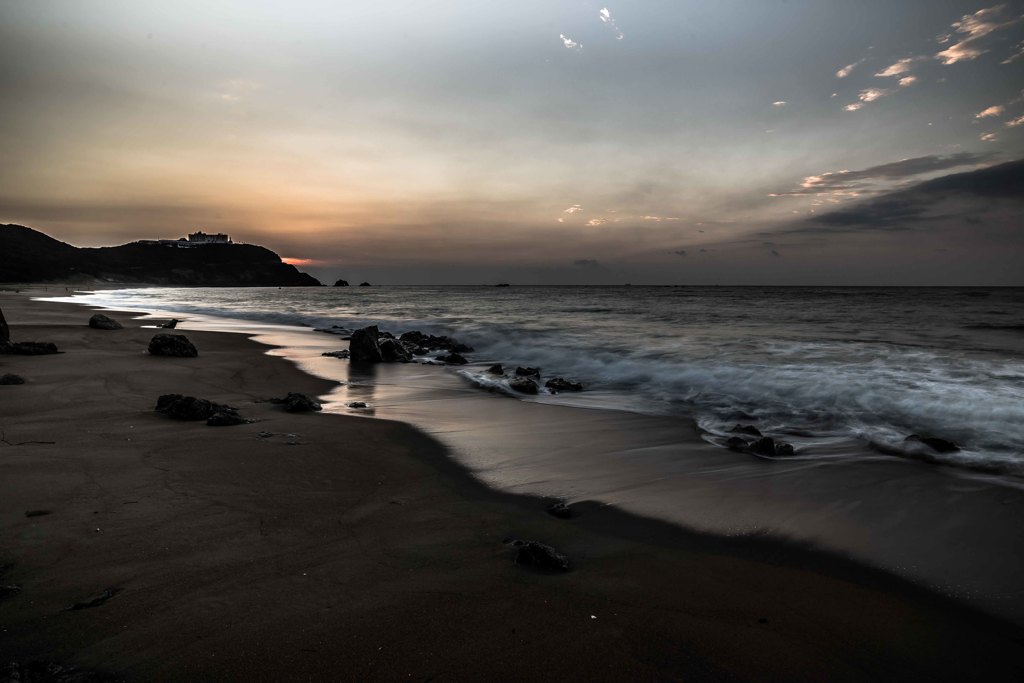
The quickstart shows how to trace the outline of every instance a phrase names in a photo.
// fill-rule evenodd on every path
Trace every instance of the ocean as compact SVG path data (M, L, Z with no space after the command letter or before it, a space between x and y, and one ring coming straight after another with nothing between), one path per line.
M396 334L411 330L450 335L474 347L469 366L449 370L484 391L505 392L524 400L656 415L677 415L695 419L708 441L722 447L737 423L756 425L761 432L793 445L799 459L855 457L874 450L914 456L915 445L904 441L912 433L956 441L960 451L927 454L948 465L1015 477L1024 476L1024 289L748 287L395 287L327 288L151 288L98 291L87 296L96 305L238 318L252 321L342 331L373 324ZM485 372L492 363L541 368L545 379L559 375L584 384L584 392L529 397L509 391L507 381Z
M246 333L310 373L337 381L337 389L322 397L326 411L409 422L443 442L454 459L491 487L576 502L589 499L690 528L726 535L773 534L853 557L1024 624L1024 535L1016 529L1024 513L1024 288L500 287L372 287L337 288L160 288L104 289L57 298L89 306L148 312L152 326L170 316L184 319L177 330L208 329ZM371 324L396 334L412 330L449 335L473 347L464 366L416 363L360 367L322 353L346 349L348 331ZM508 375L517 366L539 367L544 380L560 376L582 384L584 391L525 395L508 390ZM793 454L772 458L725 447L736 426L754 426L763 434L795 447ZM906 438L913 434L953 441L960 449L941 453ZM494 362L505 365L505 378L486 372Z

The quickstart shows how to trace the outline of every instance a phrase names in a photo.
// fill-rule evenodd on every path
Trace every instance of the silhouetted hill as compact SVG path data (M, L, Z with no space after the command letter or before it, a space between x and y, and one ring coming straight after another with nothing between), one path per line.
M0 282L81 281L85 280L191 286L320 286L319 281L288 264L283 263L278 255L266 248L254 245L232 244L213 244L184 248L157 244L133 243L114 247L78 248L59 241L30 228L16 225L0 225Z

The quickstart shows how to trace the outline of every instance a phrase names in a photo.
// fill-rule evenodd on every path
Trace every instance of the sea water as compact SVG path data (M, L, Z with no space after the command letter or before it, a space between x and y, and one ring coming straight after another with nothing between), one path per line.
M316 328L341 334L372 323L397 335L410 330L449 335L473 347L468 366L447 368L481 390L505 392L522 400L693 418L709 442L722 447L736 424L753 424L763 433L793 445L800 459L854 457L878 450L911 456L921 448L904 440L913 433L957 442L960 451L926 454L931 461L1015 478L1024 476L1024 288L628 287L393 287L257 288L146 288L97 291L75 300L109 307L212 315ZM510 392L506 380L485 371L492 364L541 367L544 380L558 376L584 384L584 392L552 394L543 387L536 398Z

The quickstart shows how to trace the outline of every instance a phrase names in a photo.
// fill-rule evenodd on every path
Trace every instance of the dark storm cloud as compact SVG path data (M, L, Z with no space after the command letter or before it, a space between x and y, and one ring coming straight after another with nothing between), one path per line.
M676 250L672 252L672 253L681 257L683 257L687 256L687 251L685 250Z
M573 261L573 265L577 267L584 268L598 268L602 267L600 263L596 260L592 259L578 259Z
M822 232L875 230L880 231L902 231L918 229L924 224L948 218L973 219L978 215L1005 209L1008 203L1010 210L1019 212L1024 206L1024 159L979 170L949 175L923 182L908 188L863 201L850 207L819 215L808 220L809 225L786 232Z

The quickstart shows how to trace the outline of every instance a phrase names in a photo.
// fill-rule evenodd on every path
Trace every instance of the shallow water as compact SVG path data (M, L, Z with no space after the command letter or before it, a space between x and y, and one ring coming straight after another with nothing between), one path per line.
M1024 289L918 288L546 287L351 287L347 288L157 288L100 291L86 297L97 305L208 314L326 329L352 329L373 323L396 334L413 329L452 335L474 347L470 365L457 371L467 380L487 390L507 391L507 381L484 372L490 363L542 367L545 377L565 376L585 384L582 394L541 395L526 400L694 418L709 441L722 446L736 422L753 423L764 433L793 444L802 458L860 457L870 443L888 449L904 449L907 435L919 433L956 441L962 448L957 453L927 454L949 464L1011 475L1024 475Z

